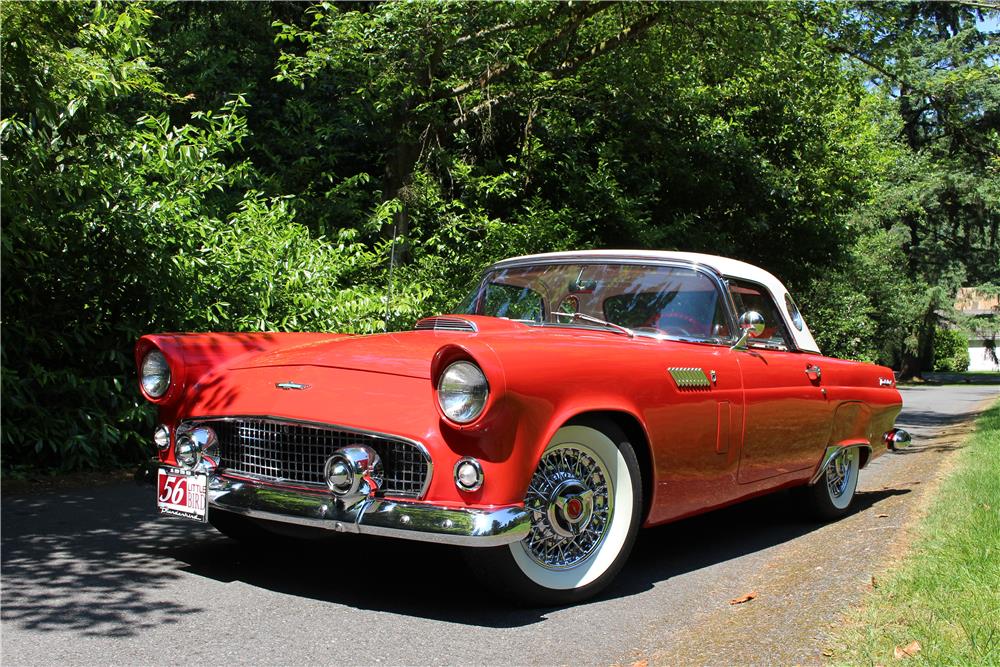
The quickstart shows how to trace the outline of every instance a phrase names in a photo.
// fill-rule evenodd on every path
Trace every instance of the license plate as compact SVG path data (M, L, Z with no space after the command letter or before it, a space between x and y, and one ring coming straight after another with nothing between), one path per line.
M207 497L208 477L206 473L167 467L159 467L158 472L158 488L157 504L159 513L190 518L203 522L207 522Z

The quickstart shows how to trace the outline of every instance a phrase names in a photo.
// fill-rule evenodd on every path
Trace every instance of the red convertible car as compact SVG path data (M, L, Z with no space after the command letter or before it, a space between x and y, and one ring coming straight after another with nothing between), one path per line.
M420 320L413 331L363 336L303 333L144 335L135 350L143 396L158 406L158 505L161 512L207 521L229 536L246 540L305 530L369 534L466 546L470 564L491 587L525 602L561 605L589 597L609 584L626 560L640 527L661 524L792 486L821 518L834 519L849 512L861 468L886 450L906 446L910 436L893 425L902 403L890 368L823 357L791 296L775 276L741 261L699 254L650 251L581 251L512 258L493 265L454 314Z

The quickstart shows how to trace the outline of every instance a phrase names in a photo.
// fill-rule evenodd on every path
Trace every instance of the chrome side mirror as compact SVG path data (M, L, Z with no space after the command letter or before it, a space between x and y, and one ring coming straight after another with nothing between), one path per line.
M740 317L739 322L740 328L751 338L759 337L764 332L765 326L765 321L763 317L759 312L751 310L743 313Z
M743 313L740 317L738 323L743 332L740 337L731 349L742 350L747 349L747 344L749 339L759 337L763 332L765 328L765 322L763 317L759 312L751 310Z

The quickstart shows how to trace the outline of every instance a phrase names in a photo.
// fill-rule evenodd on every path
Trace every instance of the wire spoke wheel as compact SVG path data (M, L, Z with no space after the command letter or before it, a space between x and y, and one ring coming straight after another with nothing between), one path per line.
M582 418L577 422L564 425L554 434L541 453L525 493L525 506L531 514L531 526L527 537L508 545L484 549L472 548L465 551L467 561L483 582L497 593L523 604L542 605L560 605L589 598L607 586L624 565L635 541L643 507L641 471L635 450L617 424L602 418Z
M839 453L828 463L826 473L826 479L827 485L831 498L839 498L843 496L847 490L850 480L851 467L847 450Z
M847 514L854 499L860 472L861 450L857 445L841 448L826 464L821 477L815 484L802 488L802 496L812 514L820 520L830 520L839 518Z
M530 483L524 505L532 511L532 529L525 541L526 551L534 561L543 567L554 569L573 567L588 558L603 541L614 512L614 490L607 468L596 453L580 443L566 443L548 449L543 456Z

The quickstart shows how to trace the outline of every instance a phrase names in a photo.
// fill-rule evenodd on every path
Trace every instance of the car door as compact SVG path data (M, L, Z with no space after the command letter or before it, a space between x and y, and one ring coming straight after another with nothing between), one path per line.
M832 420L832 408L822 385L821 356L796 350L783 319L768 289L755 283L733 279L728 284L738 313L756 311L764 317L764 330L760 336L750 339L747 349L736 352L743 378L745 410L743 447L740 459L738 478L741 485L815 467L829 438Z
M637 342L645 350L652 373L647 388L649 409L644 413L655 457L656 498L648 519L654 523L697 513L708 507L724 505L741 495L737 477L743 418L743 392L739 362L730 347L733 327L728 316L726 295L708 278L695 274L699 279L690 281L668 303L656 308L656 313L631 323L640 326L647 322L669 336L701 336L704 340ZM611 298L605 305L605 317L613 318L617 311Z

